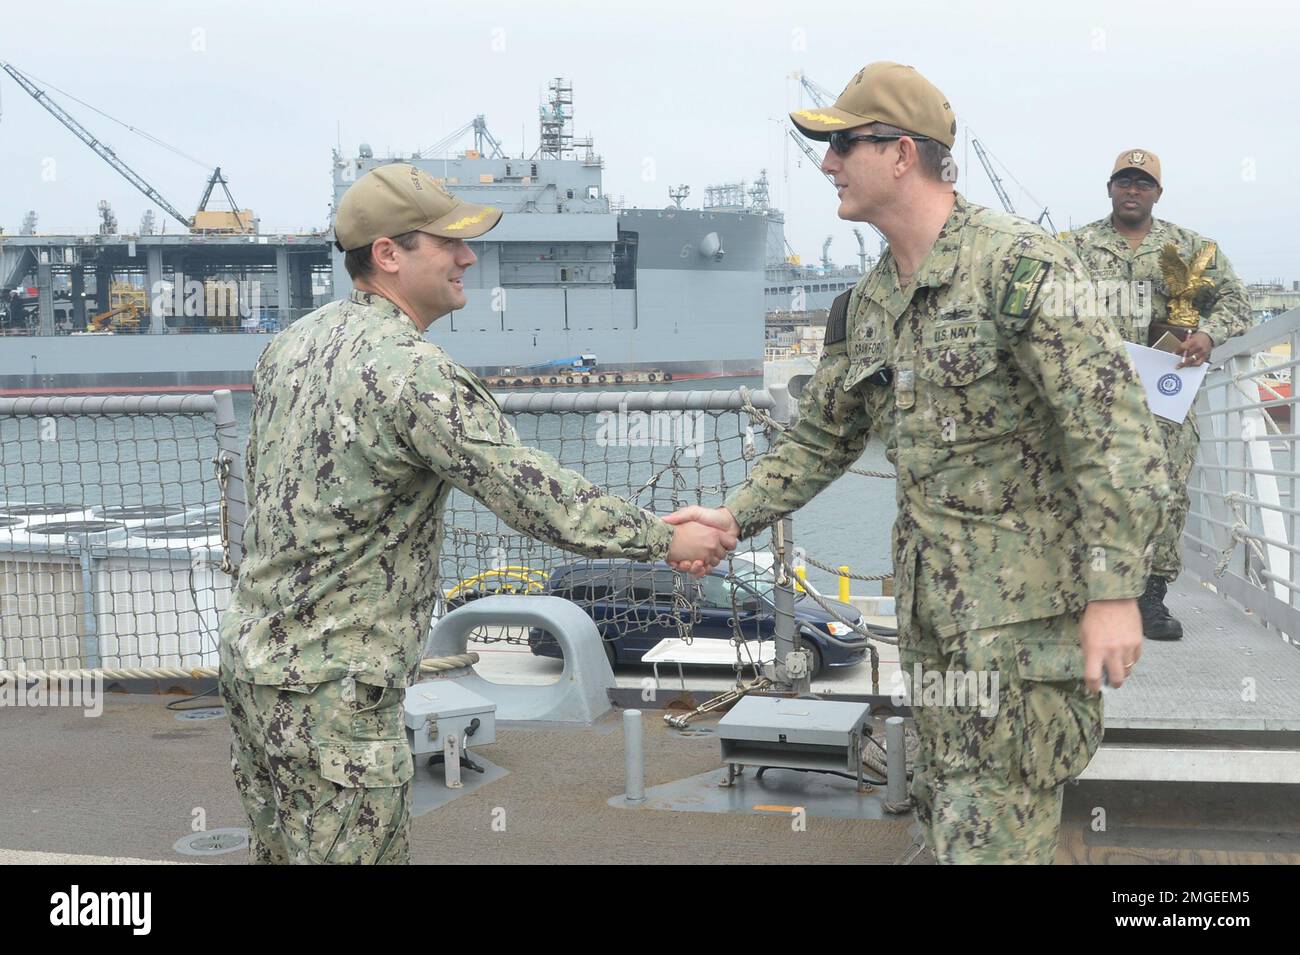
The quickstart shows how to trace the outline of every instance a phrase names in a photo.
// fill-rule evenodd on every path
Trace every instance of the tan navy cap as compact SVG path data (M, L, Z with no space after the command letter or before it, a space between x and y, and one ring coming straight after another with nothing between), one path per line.
M873 122L881 122L934 139L951 148L955 141L956 120L947 98L913 67L885 61L869 64L857 73L831 107L805 109L790 113L792 121L809 138L825 141L833 132L849 129Z
M1146 174L1153 178L1158 186L1162 187L1161 166L1158 157L1150 151L1141 149L1133 149L1122 152L1117 158L1111 175L1111 179L1124 170L1136 170Z
M497 225L503 213L499 209L464 202L448 192L426 173L407 163L393 163L378 167L359 178L345 193L339 203L335 217L336 245L344 252L366 246L382 237L391 237L414 231L421 231L439 237L469 239L481 236Z

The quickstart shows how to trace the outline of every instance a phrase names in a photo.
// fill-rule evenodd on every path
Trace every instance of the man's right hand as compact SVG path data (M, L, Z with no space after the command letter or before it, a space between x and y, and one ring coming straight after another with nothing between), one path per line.
M735 536L699 522L676 523L666 559L669 565L680 571L687 572L696 577L702 576L715 566L736 546L737 540Z
M669 564L677 570L689 573L697 577L702 576L720 561L736 546L740 533L739 526L727 508L709 508L693 505L679 510L662 518L665 522L675 526L674 536L667 558ZM691 551L690 547L701 544L698 535L705 531L710 531L717 536L717 542L726 546L713 560L707 560L714 551L706 549L703 554Z

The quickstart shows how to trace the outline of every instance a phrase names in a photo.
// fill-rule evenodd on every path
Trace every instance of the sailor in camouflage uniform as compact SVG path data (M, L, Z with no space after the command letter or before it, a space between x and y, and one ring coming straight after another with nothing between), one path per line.
M791 117L807 137L831 141L822 168L837 181L841 218L874 223L891 242L877 266L832 308L822 360L800 399L797 418L717 511L688 507L667 520L704 519L744 536L753 535L806 503L859 459L870 433L881 436L898 473L893 548L903 678L922 672L949 682L997 676L996 706L927 704L919 686L908 693L921 740L912 793L926 841L941 862L1051 862L1057 845L1063 783L1085 769L1102 736L1101 670L1118 686L1140 654L1140 624L1134 598L1143 590L1165 491L1162 450L1140 386L1117 333L1107 321L1076 322L1072 304L1053 309L1046 285L1084 276L1076 255L1030 223L974 205L952 191L955 120L944 96L911 67L875 62L856 75L832 108L798 111Z
M1213 282L1192 300L1200 318L1196 329L1187 334L1180 348L1183 360L1179 367L1206 363L1213 347L1249 328L1248 294L1218 245L1190 230L1152 217L1152 208L1163 193L1160 159L1147 149L1124 150L1117 159L1107 186L1113 213L1065 236L1076 247L1099 290L1097 303L1111 316L1124 340L1150 346L1165 331L1170 291L1159 262L1162 247L1172 243L1183 262L1190 264L1207 245L1215 245L1204 274ZM1167 523L1156 544L1151 574L1140 603L1145 637L1173 641L1182 637L1182 627L1164 604L1168 583L1181 573L1181 538L1190 505L1187 484L1200 441L1194 412L1181 423L1156 417L1164 443L1171 494Z
M435 319L465 304L462 275L476 260L464 240L481 236L499 222L501 212L460 202L410 164L389 164L362 176L345 194L337 211L334 231L356 291L299 320L272 341L255 367L253 409L245 464L251 501L237 586L221 625L221 690L232 725L232 767L251 824L251 856L257 862L395 863L408 861L409 785L414 769L402 719L404 688L414 680L438 592L437 571L445 502L453 487L472 495L518 531L588 556L716 563L736 540L702 525L675 527L593 485L540 451L523 446L483 383L421 334Z

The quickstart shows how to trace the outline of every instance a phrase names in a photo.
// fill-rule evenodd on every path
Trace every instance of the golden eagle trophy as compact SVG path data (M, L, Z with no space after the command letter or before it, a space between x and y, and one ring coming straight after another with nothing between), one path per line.
M1167 331L1182 340L1199 325L1200 315L1193 302L1198 294L1214 285L1214 281L1203 274L1214 260L1217 248L1214 242L1208 242L1192 256L1190 264L1183 262L1174 243L1166 243L1161 249L1159 263L1168 291L1167 316L1164 322L1153 322L1150 328L1149 343L1154 343Z

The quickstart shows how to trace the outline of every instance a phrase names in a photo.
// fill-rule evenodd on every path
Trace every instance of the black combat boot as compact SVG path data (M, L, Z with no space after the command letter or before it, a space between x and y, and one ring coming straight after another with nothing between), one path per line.
M1182 639L1183 634L1182 624L1172 616L1164 604L1167 588L1167 581L1157 576L1149 576L1145 593L1138 599L1144 638L1153 640L1170 641Z

